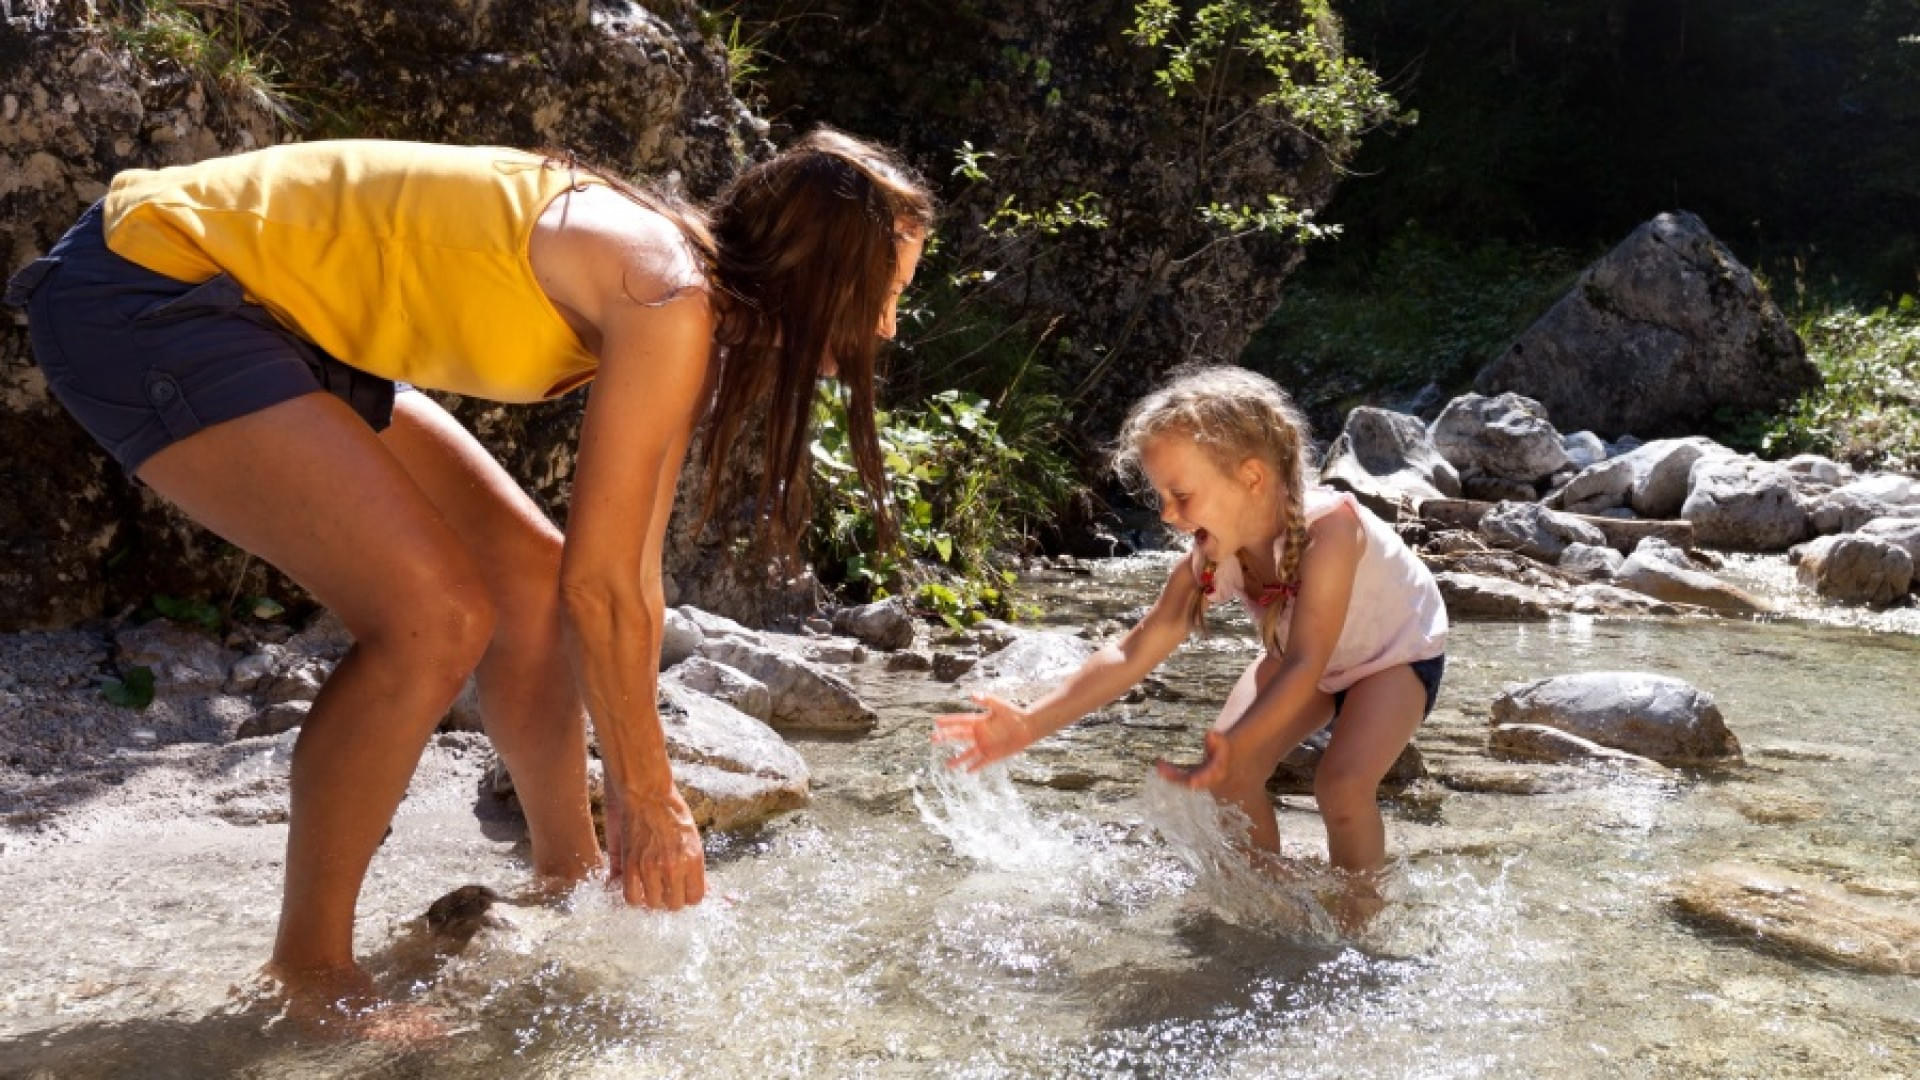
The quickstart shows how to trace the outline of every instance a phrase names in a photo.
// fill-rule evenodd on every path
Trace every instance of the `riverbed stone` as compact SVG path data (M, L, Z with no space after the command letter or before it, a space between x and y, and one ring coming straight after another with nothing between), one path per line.
M1555 564L1562 570L1579 577L1591 580L1609 580L1625 562L1625 556L1608 546L1576 542L1566 545Z
M1803 453L1781 462L1781 467L1791 474L1803 477L1820 484L1838 486L1847 482L1853 475L1850 468L1822 455Z
M1493 546L1515 551L1543 562L1554 563L1570 544L1579 543L1603 548L1607 543L1605 535L1596 528L1566 514L1558 513L1534 502L1500 502L1480 519L1479 531Z
M1836 493L1847 493L1894 506L1920 505L1920 483L1912 478L1894 473L1875 473L1864 476L1836 489Z
M672 667L691 657L705 636L698 623L681 608L667 608L664 614L660 660L662 670Z
M672 682L724 703L758 720L767 721L772 717L772 698L768 686L763 682L731 666L700 656L691 656L668 671L662 680Z
M1572 513L1595 514L1627 505L1638 473L1635 460L1623 457L1603 460L1582 469L1554 496L1554 503L1560 508Z
M1796 571L1799 580L1822 596L1845 603L1884 607L1904 597L1913 582L1914 562L1906 549L1888 540L1858 533L1821 537L1796 549L1799 555Z
M1776 466L1748 458L1714 458L1697 461L1691 471L1689 491L1680 516L1694 525L1696 539L1700 544L1724 549L1766 552L1783 551L1807 537L1811 528L1806 509L1797 498L1791 478Z
M1920 976L1920 913L1849 893L1821 879L1791 870L1725 861L1686 875L1672 885L1672 898L1678 911L1685 917L1736 933L1740 939L1812 959L1872 973Z
M870 732L878 717L843 679L799 657L741 639L729 636L707 638L696 648L696 655L732 667L765 685L771 698L769 722L779 728L833 732Z
M1678 516L1689 493L1692 469L1700 459L1735 456L1733 451L1707 438L1695 436L1682 438L1653 440L1621 455L1633 466L1634 476L1627 503L1641 517L1664 519Z
M1616 569L1612 584L1667 602L1692 605L1727 614L1756 614L1772 610L1765 601L1707 572L1676 564L1659 554L1659 548L1644 552L1639 549Z
M122 668L145 666L154 673L156 691L160 693L212 692L223 687L236 654L205 632L161 618L119 630L114 637Z
M262 706L240 723L234 735L235 739L242 739L272 736L302 726L312 707L312 700L288 700Z
M1673 604L1643 594L1600 582L1590 582L1574 588L1571 609L1575 613L1612 616L1677 615L1682 610Z
M1486 575L1458 572L1442 572L1434 575L1443 597L1450 619L1457 621L1537 621L1549 618L1554 606L1551 596L1542 590L1529 585Z
M1562 436L1562 444L1567 453L1570 467L1578 472L1607 459L1609 455L1606 443L1592 431L1583 430Z
M1493 724L1542 724L1585 738L1601 745L1651 759L1665 765L1698 765L1739 759L1740 742L1727 727L1711 695L1678 678L1641 672L1591 672L1542 678L1510 687L1493 700L1490 716Z
M1489 735L1489 748L1495 757L1510 760L1568 763L1573 762L1601 763L1640 773L1663 774L1667 772L1664 766L1649 758L1604 746L1587 738L1545 724L1514 723L1496 725Z
M842 609L833 615L833 627L836 632L851 635L871 647L890 651L909 647L914 640L915 620L906 605L897 597Z
M1538 400L1507 392L1490 398L1473 392L1452 400L1430 428L1431 440L1441 456L1459 470L1463 489L1469 488L1468 479L1474 476L1498 478L1533 486L1571 463L1560 438Z
M1850 492L1829 492L1813 496L1808 503L1809 527L1813 534L1823 536L1857 531L1868 522L1893 515L1896 509L1887 504Z
M1920 517L1892 517L1875 519L1863 525L1857 530L1860 534L1883 540L1903 548L1915 562L1916 575L1920 577Z
M1299 744L1278 763L1266 786L1269 791L1281 794L1312 794L1315 772L1331 740L1332 726L1320 729ZM1381 789L1396 791L1427 776L1427 770L1421 753L1412 742L1403 747L1381 782Z
M1377 515L1390 522L1398 519L1400 507L1424 498L1461 495L1459 473L1436 449L1425 425L1416 416L1361 405L1350 411L1341 435L1330 446L1320 473L1321 483L1350 492Z

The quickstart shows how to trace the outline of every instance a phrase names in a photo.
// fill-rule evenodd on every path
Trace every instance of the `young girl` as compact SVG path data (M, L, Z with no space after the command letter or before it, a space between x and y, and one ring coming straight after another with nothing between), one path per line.
M33 348L53 393L125 470L207 527L286 572L347 623L356 641L315 699L294 750L282 917L269 968L303 1010L366 1002L373 987L353 959L354 911L362 880L429 734L471 672L477 678L485 727L523 796L536 874L560 884L582 880L603 860L588 809L584 722L591 713L607 770L607 869L629 902L671 909L700 902L705 888L702 843L670 773L654 696L664 613L661 548L694 429L705 422L707 476L716 478L749 423L766 436L760 495L767 527L787 538L805 522L808 428L817 378L836 374L847 388L859 472L884 522L885 486L872 416L877 340L893 336L896 300L913 273L933 214L930 193L888 152L824 129L741 174L705 212L658 191L641 191L564 157L500 148L351 140L286 145L174 168L126 171L50 252L14 277L6 299L27 308ZM546 400L589 382L564 537L477 440L436 403L406 384L512 403Z
M1179 562L1147 616L1118 642L1102 647L1062 685L1025 708L982 694L974 697L987 711L938 717L936 738L957 746L951 765L973 771L1003 759L1119 696L1168 656L1204 619L1207 607L1229 597L1240 600L1257 624L1265 649L1237 682L1204 744L1204 758L1190 769L1160 762L1161 775L1234 804L1249 817L1254 847L1278 852L1277 822L1265 782L1286 753L1338 715L1313 783L1335 868L1371 872L1384 865L1384 825L1375 801L1377 785L1433 705L1442 671L1447 617L1433 577L1391 528L1346 495L1308 485L1308 426L1287 395L1268 379L1239 368L1217 366L1188 373L1136 404L1122 429L1115 467L1144 477L1160 500L1162 521L1192 537L1190 557Z

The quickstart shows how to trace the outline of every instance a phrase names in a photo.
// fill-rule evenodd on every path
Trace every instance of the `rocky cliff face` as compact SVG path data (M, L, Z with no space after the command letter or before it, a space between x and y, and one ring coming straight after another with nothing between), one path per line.
M214 58L197 60L125 31L138 25L74 0L13 0L0 27L0 269L8 273L43 252L120 169L176 164L306 136L360 135L569 149L629 176L677 175L692 193L705 196L766 145L763 126L732 96L722 51L712 47L691 4L534 0L513 4L442 0L396 5L360 0L289 0L245 12L213 39ZM0 330L0 629L65 624L165 592L214 598L289 586L169 510L122 474L48 397L17 314L8 309ZM448 401L542 503L563 522L583 394L540 406L509 409ZM694 536L683 497L667 560L681 599L756 622L797 602L748 563L725 559L715 536ZM249 78L246 59L263 56L279 65L279 77Z
M1110 437L1123 406L1174 364L1191 359L1232 360L1268 315L1300 253L1299 245L1259 235L1221 241L1229 231L1203 222L1196 210L1211 203L1264 205L1267 194L1281 195L1296 209L1320 209L1337 178L1328 150L1260 99L1267 88L1249 71L1172 97L1154 79L1163 56L1128 35L1138 13L1132 0L976 0L942 5L902 5L860 0L743 0L730 9L764 31L766 113L798 129L824 120L898 145L941 190L949 209L941 230L955 267L996 271L986 299L1033 334L1052 325L1058 366L1084 393L1080 424L1090 446ZM1006 201L1031 211L1093 192L1108 228L1067 227L1054 236L1022 239L980 229ZM979 159L985 182L956 168L963 143L992 155ZM1299 15L1297 4L1259 5L1264 17L1280 22Z

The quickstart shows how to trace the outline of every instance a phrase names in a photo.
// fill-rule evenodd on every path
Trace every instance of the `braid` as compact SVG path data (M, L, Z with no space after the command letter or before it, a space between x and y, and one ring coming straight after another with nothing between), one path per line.
M1289 487L1283 511L1283 529L1285 537L1281 564L1278 568L1279 582L1288 588L1283 592L1283 599L1268 606L1261 619L1261 641L1279 653L1275 639L1280 615L1292 606L1299 584L1299 568L1307 540L1307 532L1302 497L1297 487Z

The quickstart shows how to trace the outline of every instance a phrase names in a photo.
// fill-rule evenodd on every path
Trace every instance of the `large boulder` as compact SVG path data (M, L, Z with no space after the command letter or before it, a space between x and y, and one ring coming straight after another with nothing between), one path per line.
M1819 376L1785 317L1750 274L1692 213L1660 213L1582 273L1570 291L1477 376L1475 386L1482 393L1518 392L1541 402L1560 425L1613 437L1623 433L1670 435L1698 429L1721 408L1764 409L1819 384Z
M1630 462L1634 473L1628 504L1637 515L1649 518L1672 518L1679 515L1689 493L1693 466L1702 459L1732 457L1734 452L1710 439L1695 437L1657 440L1643 444L1623 454L1621 459Z
M1855 533L1821 537L1797 549L1799 556L1796 573L1800 581L1823 596L1846 603L1886 606L1904 597L1912 584L1915 562L1905 548L1887 539Z
M233 11L288 84L308 88L309 102L292 110L244 79L217 78L133 47L112 29L153 6L24 0L0 24L0 276L44 252L121 169L179 164L301 137L368 135L465 143L569 148L623 175L678 177L694 195L710 194L749 158L767 151L763 127L731 93L725 47L707 38L700 12L690 5L591 4L552 0L506 5L434 0L408 5L403 19L387 4L290 0ZM190 523L122 474L49 397L17 316L0 316L0 497L0 630L67 624L162 592L220 597L236 593L300 597L293 583ZM675 515L665 562L680 599L758 621L811 603L811 585L758 552L737 559L716 524L752 519L729 511L701 530L688 512ZM553 402L509 408L445 399L550 514L563 521L584 393ZM681 507L705 485L696 458L682 477ZM297 131L288 118L306 112L315 126ZM740 454L738 469L749 470L756 454Z
M1740 756L1740 743L1726 725L1712 696L1675 677L1638 672L1592 672L1544 678L1511 687L1493 701L1490 717L1493 724L1543 724L1612 748L1671 765L1693 765L1723 762Z
M1397 520L1401 506L1428 498L1460 496L1461 488L1457 471L1436 449L1423 422L1409 414L1362 406L1351 410L1342 433L1329 448L1320 475L1321 483L1351 492L1385 521Z
M1531 487L1571 464L1567 450L1539 402L1513 393L1490 398L1468 393L1447 403L1430 430L1434 447L1459 471L1462 484L1472 477L1489 477Z
M1689 491L1680 516L1694 525L1696 541L1705 546L1734 550L1769 552L1783 551L1807 537L1811 529L1808 512L1797 497L1791 477L1776 466L1748 458L1704 458L1693 464Z
M1608 459L1588 466L1577 473L1551 499L1552 504L1571 513L1596 514L1627 505L1638 473L1635 462L1627 456Z

